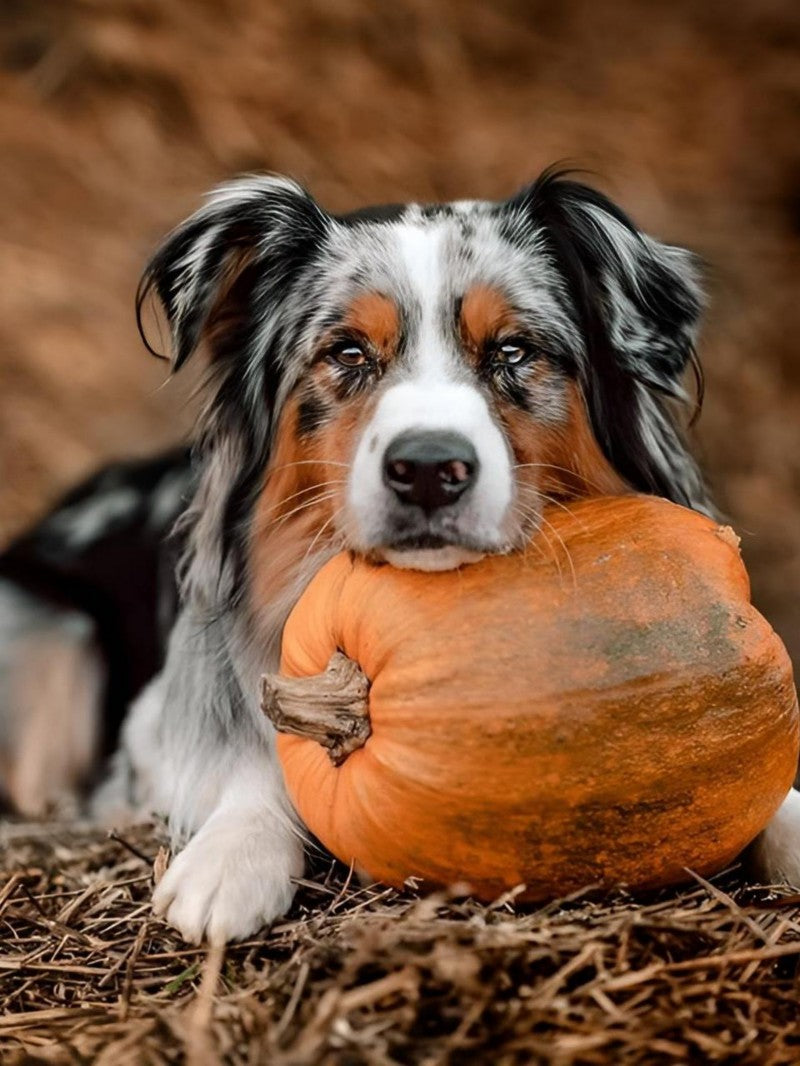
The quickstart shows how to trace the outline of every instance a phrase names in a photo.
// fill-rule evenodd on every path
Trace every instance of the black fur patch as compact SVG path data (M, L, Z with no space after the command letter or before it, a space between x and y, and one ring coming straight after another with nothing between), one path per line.
M103 746L106 753L112 750L122 718L130 702L162 665L166 639L177 612L176 564L181 548L180 540L167 536L193 490L193 477L188 450L182 449L151 460L117 464L101 470L68 493L38 524L17 539L0 556L0 575L52 606L83 612L93 620L107 671ZM85 525L94 510L101 518L111 494L126 494L130 507L109 515L90 529Z
M310 436L325 423L330 414L329 405L320 397L309 391L303 398L298 409L298 431L301 436Z

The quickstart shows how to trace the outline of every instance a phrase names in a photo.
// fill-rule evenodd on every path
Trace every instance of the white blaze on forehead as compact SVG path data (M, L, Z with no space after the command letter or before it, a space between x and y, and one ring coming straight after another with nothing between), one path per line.
M387 390L380 399L373 418L373 441L385 446L399 434L413 428L460 432L471 439L492 424L486 401L478 390L470 384L444 381L435 384L413 379L398 383Z
M512 459L505 436L493 418L485 395L461 358L446 301L454 299L452 248L447 238L453 233L452 220L423 220L418 209L411 208L405 221L394 227L395 276L400 288L399 300L407 314L409 329L395 378L383 389L369 423L365 426L353 457L346 495L349 543L362 549L387 549L383 557L396 564L428 569L448 568L477 557L474 551L501 550L506 542L505 523L513 498ZM387 449L399 435L416 432L440 431L460 434L473 446L478 461L475 480L464 497L446 517L453 543L445 548L392 553L391 541L395 539L403 508L383 476Z
M443 377L447 364L445 340L441 334L442 302L444 295L444 278L442 250L444 231L443 224L407 222L397 226L396 234L403 278L417 307L420 317L412 342L413 347L410 353L410 372L415 377Z

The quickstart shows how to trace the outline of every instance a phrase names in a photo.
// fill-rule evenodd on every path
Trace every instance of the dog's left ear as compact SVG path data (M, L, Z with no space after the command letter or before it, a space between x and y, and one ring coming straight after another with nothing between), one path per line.
M689 401L682 381L690 363L701 385L702 379L693 349L703 305L697 258L684 249L659 242L640 232L626 214L602 193L550 170L511 201L512 211L521 212L535 237L553 256L569 288L585 347L578 371L595 433L608 458L635 489L658 494L701 510L711 509L702 479L685 443L674 405Z

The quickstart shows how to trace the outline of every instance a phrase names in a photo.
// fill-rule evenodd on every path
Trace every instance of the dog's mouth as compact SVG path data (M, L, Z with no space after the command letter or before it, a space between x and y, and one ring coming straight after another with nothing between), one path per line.
M385 550L400 551L433 550L449 547L467 547L462 540L442 533L427 531L404 534L385 544Z
M416 513L410 514L402 513L389 515L381 535L376 538L376 549L397 552L426 550L459 549L481 553L496 552L504 549L504 545L500 544L500 531L486 523L488 528L480 528L484 523L450 509L441 509L430 514Z
M505 554L520 546L523 531L513 508L508 508L499 518L482 512L467 501L468 506L441 507L427 512L419 507L388 505L382 514L367 515L366 530L354 521L356 535L352 539L353 548L375 562L387 562L399 568L429 570L453 569L488 555Z
M502 554L512 549L510 544L488 543L478 539L459 535L428 531L401 534L370 550L368 554L373 560L388 563L400 569L414 569L426 571L441 571L453 569L479 560L489 554Z

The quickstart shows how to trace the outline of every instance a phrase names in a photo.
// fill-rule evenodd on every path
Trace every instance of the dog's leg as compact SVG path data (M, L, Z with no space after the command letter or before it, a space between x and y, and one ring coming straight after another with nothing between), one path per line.
M127 794L137 811L167 815L175 847L189 841L174 859L154 892L154 908L191 943L205 938L214 943L246 938L289 908L294 892L293 878L303 873L303 840L287 799L274 749L272 728L260 714L257 692L247 701L225 655L226 643L214 626L197 627L185 613L174 628L164 672L143 692L131 709L111 778L97 794L96 814L116 817Z
M234 760L230 767L231 780L222 790L216 808L170 865L154 892L153 908L181 933L185 940L196 943L206 937L212 944L245 938L289 909L295 890L291 879L303 873L303 846L296 829L282 811L284 804L274 762L258 756Z
M750 848L748 858L753 874L761 881L767 884L787 883L800 889L800 792L792 788L778 811Z

